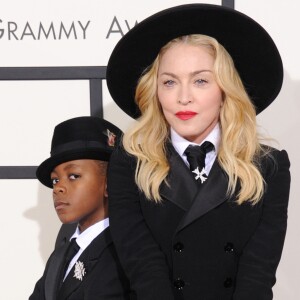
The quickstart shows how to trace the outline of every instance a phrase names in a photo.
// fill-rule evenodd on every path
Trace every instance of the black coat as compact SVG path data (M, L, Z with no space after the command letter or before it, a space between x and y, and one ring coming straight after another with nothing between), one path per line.
M74 268L70 271L58 293L58 277L63 257L67 247L67 243L57 247L51 255L48 261L42 278L37 282L33 292L29 300L80 300L86 299L87 300L95 299L100 300L124 300L130 299L130 295L129 283L121 267L112 242L109 228L107 228L91 242L91 243L82 253L78 260L84 263L86 274L81 281L73 277L74 272Z
M138 190L134 180L134 174L136 165L135 158L128 155L121 149L116 150L110 161L108 176L109 207L111 232L119 257L139 300L167 300L171 299L184 300L267 300L272 299L272 287L275 282L275 273L281 256L286 230L290 179L288 155L285 151L272 150L272 158L262 158L260 163L263 176L266 182L266 191L260 202L254 206L248 203L240 205L235 204L236 196L227 197L228 178L216 160L207 180L200 191L191 173L172 146L170 146L170 173L168 177L169 186L162 184L160 191L163 199L162 203L156 204L152 201L147 200L142 192Z

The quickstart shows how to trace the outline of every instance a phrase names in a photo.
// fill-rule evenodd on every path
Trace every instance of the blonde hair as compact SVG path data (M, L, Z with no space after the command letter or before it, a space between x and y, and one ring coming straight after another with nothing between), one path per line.
M147 198L156 202L161 202L159 188L162 182L166 180L170 167L167 159L166 146L169 136L169 125L164 117L157 95L157 77L161 56L175 44L182 43L203 47L215 58L214 73L215 79L223 93L224 103L220 112L221 139L218 155L218 160L222 168L228 174L228 195L233 195L239 185L237 200L238 205L249 200L253 205L260 200L264 191L264 181L259 169L257 159L260 154L268 152L260 147L257 130L255 109L247 94L230 55L215 39L204 35L189 35L174 39L164 46L153 63L142 75L136 89L136 102L141 112L141 116L136 124L124 135L123 144L126 151L137 158L137 164L135 178L137 185Z

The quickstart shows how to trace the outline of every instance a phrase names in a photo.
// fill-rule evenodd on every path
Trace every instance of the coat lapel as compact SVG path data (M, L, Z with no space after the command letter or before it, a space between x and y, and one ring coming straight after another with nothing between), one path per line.
M74 276L74 272L76 267L76 263L74 267L73 267L63 283L59 293L58 299L65 299L72 293L79 288L82 283L86 280L94 267L98 261L102 253L108 245L109 246L112 242L110 232L108 227L103 232L96 237L92 242L83 252L77 261L77 263L81 262L85 270L85 274L83 275L82 280Z
M162 196L175 204L185 211L189 209L196 194L198 189L197 183L195 181L192 174L181 158L177 152L173 147L170 142L168 145L168 158L170 166L170 170L169 174L167 178L168 186L165 182L161 186L160 193Z
M180 223L177 229L177 232L181 230L188 225L225 201L228 200L227 192L228 184L228 179L226 174L221 168L219 164L216 160L206 181L196 194L194 198L193 202L190 208L186 213Z
M167 147L168 151L168 158L170 166L170 171L167 180L169 184L163 183L161 186L160 192L162 196L173 203L178 206L186 212L178 226L177 231L179 231L209 211L213 209L228 199L227 193L228 183L228 179L227 175L220 166L217 160L215 161L208 177L203 186L199 187L198 183L195 180L193 175L182 159L174 148L170 142Z
M60 269L64 259L64 255L67 249L69 243L65 243L65 244L55 250L52 257L50 262L49 260L49 264L45 280L45 300L56 300L57 291L59 282L58 281L59 279Z

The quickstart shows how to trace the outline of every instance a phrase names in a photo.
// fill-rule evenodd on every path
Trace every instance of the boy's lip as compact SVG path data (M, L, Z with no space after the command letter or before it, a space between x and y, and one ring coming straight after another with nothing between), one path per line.
M66 204L68 203L59 200L57 201L55 201L54 204L56 210L58 210L63 208L68 205Z
M179 119L183 120L187 120L195 116L196 114L197 116L197 113L193 111L179 111L175 114Z

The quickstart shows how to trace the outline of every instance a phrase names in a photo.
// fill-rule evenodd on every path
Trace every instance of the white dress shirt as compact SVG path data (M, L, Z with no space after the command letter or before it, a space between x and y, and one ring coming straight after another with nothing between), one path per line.
M218 122L216 125L206 138L203 140L201 144L197 144L189 141L180 136L172 127L171 130L171 141L175 149L188 167L189 167L189 162L188 164L187 158L184 152L189 145L198 145L200 146L203 142L207 141L211 142L214 146L214 149L206 154L205 163L205 173L208 175L216 158L218 152L220 140L220 127Z
M78 226L77 227L74 233L70 239L75 238L77 243L80 248L76 255L74 256L69 265L64 278L65 281L65 279L75 264L82 253L97 236L109 226L109 220L110 219L106 218L102 220L89 227L81 233L80 232Z

